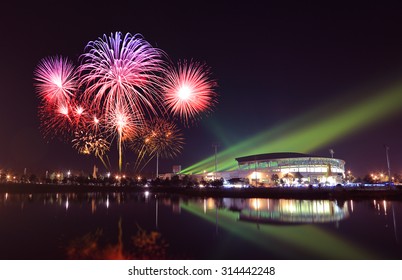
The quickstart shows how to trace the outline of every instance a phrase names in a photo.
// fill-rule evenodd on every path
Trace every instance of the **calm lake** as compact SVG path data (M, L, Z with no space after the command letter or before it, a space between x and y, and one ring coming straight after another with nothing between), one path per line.
M24 194L0 193L0 259L20 260L25 259L182 259L248 259L402 259L402 202L381 200L347 201L280 199L189 198L180 196L156 194L145 192L144 193Z

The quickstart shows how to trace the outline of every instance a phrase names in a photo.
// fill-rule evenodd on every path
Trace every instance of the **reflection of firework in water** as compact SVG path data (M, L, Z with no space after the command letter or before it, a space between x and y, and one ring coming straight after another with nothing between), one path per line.
M165 96L165 103L168 110L174 115L180 117L185 124L187 124L192 121L202 113L210 111L216 102L216 94L213 90L217 83L210 78L210 68L205 64L185 61L177 63L179 67L169 66L165 74L165 82L162 86Z
M130 146L134 151L138 153L138 159L136 163L135 169L137 169L143 158L147 155L150 157L147 163L154 157L173 158L179 154L183 148L184 140L183 136L175 124L164 119L158 118L147 122L145 127L140 132L135 134L130 144Z
M34 72L36 82L35 84L39 97L44 101L54 103L61 103L66 105L73 96L77 88L76 72L72 63L67 59L60 56L43 58L39 63Z
M127 107L130 112L139 112L142 116L147 111L156 112L155 105L159 104L160 97L154 89L158 78L155 73L161 71L161 65L160 52L152 46L138 34L133 36L128 33L122 38L121 32L117 32L109 37L105 35L97 40L89 42L86 48L87 52L81 56L82 63L79 69L81 77L80 85L85 87L83 95L84 100L91 102L96 111L108 114L113 111L116 106L120 106Z
M168 258L168 244L159 232L155 231L151 231L149 232L139 227L137 233L131 237L132 242L129 244L123 244L122 234L123 230L121 217L118 224L118 236L116 244L106 244L103 235L103 230L99 229L94 232L90 232L81 237L72 240L66 250L68 258L76 260L78 259L111 260L138 259L147 260L160 260Z

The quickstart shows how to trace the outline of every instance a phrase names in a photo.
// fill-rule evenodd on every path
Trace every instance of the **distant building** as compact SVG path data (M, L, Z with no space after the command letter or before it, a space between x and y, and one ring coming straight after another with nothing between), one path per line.
M227 180L234 178L243 178L247 184L255 186L269 186L276 185L287 186L304 184L305 185L335 185L343 182L345 174L345 161L334 158L322 157L299 153L293 153L285 152L283 153L272 153L252 155L236 158L238 165L238 169L233 171L221 172L217 172L216 177L221 177Z
M97 179L98 169L96 165L93 166L93 170L92 177L95 179Z

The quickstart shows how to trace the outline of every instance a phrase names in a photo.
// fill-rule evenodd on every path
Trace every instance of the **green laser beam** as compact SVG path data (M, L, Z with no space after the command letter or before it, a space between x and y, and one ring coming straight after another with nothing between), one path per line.
M281 151L309 153L336 140L351 134L356 133L369 126L374 125L395 114L402 106L402 86L399 86L384 90L378 94L350 104L345 98L346 107L340 108L338 112L334 112L334 108L330 106L325 106L312 112L307 113L297 118L258 134L232 146L218 153L218 171L235 170L237 166L235 158L247 155L275 152ZM182 170L182 174L199 174L205 171L210 172L214 170L214 156L210 156Z

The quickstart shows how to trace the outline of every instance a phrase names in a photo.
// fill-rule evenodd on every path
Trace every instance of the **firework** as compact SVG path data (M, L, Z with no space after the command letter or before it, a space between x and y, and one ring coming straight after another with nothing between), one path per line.
M105 154L110 148L110 143L100 135L94 134L90 132L82 130L74 132L74 139L72 140L73 148L77 149L78 153L88 155L93 154L100 159L106 168L108 168L103 158Z
M69 60L60 56L46 57L40 61L34 72L35 85L38 95L41 100L41 104L39 108L39 115L41 122L41 128L45 137L48 138L59 137L63 138L70 134L73 129L73 114L72 101L77 88L77 77L75 68Z
M150 154L153 155L157 154L162 157L169 158L173 158L181 152L183 144L183 136L175 124L171 122L164 119L158 118L150 121L148 131L149 129L149 135L147 140L145 144L150 146Z
M66 106L74 95L77 88L77 78L75 68L69 60L60 56L53 57L48 57L41 60L35 70L34 74L36 82L35 84L38 94L42 101L54 104L62 104Z
M81 57L81 65L79 69L81 79L80 84L84 89L83 95L83 99L90 102L96 111L106 115L114 111L116 106L124 107L128 108L131 113L139 112L142 116L147 112L157 113L156 108L160 102L161 96L155 89L159 78L156 73L162 70L161 52L154 48L138 34L133 36L129 33L124 36L119 32L117 32L108 37L105 35L97 40L89 42L86 48L86 52Z
M126 106L116 106L108 115L107 121L105 127L106 132L109 134L109 138L116 134L124 141L128 139L132 138L135 132L142 124L141 120L142 116L138 114L132 114Z
M210 77L210 70L205 64L192 62L179 62L178 67L166 66L163 60L166 56L161 50L154 48L139 34L132 35L117 32L106 35L88 43L84 53L80 57L80 65L77 69L69 60L60 56L49 57L41 60L34 72L35 86L41 101L39 112L42 128L46 137L56 135L73 137L72 145L80 154L93 154L104 162L102 158L109 149L110 143L116 139L119 153L119 168L121 172L123 143L129 139L133 141L132 145L142 159L147 154L150 158L173 157L181 152L183 141L182 135L172 122L155 118L161 112L168 112L180 118L187 124L197 118L203 113L209 112L216 102L216 95L214 91L216 84Z
M123 142L128 139L132 138L138 128L142 124L141 120L142 116L138 114L131 113L127 106L116 105L118 106L114 107L108 115L106 130L112 135L117 134L117 140L119 155L119 171L121 171L122 163L122 156Z
M178 117L186 124L188 124L198 118L201 113L209 112L216 103L216 94L214 90L216 82L210 78L210 69L206 64L189 61L191 62L183 61L185 62L179 62L177 67L169 66L165 71L165 80L162 86L163 91L165 95L165 104L169 112Z
M137 171L141 163L145 157L145 156L150 154L151 152L151 145L148 145L150 140L149 137L148 126L146 125L139 130L138 130L130 140L129 146L131 150L135 152L137 155L137 159L135 163L134 164L134 170L136 170Z
M70 101L70 110L71 120L75 131L82 130L82 129L87 130L87 126L91 127L92 115L90 111L87 107L86 104L80 102L75 99Z
M51 104L47 103L42 103L39 107L39 116L41 125L41 129L43 133L45 138L52 138L57 137L61 139L68 137L71 133L73 129L73 123L71 117L71 107L67 104Z
M141 129L141 131L135 135L130 144L131 149L138 153L138 157L135 168L137 169L142 160L145 155L149 156L148 163L152 158L156 156L158 162L159 157L166 158L173 158L181 152L184 142L183 136L175 124L167 120L159 118L155 119L147 122L145 127Z
M132 35L128 33L123 37L122 33L117 32L109 37L105 35L97 40L89 42L86 47L86 52L80 57L81 63L79 68L80 78L80 85L83 89L82 101L86 104L91 104L91 110L106 119L106 129L108 133L116 134L119 152L119 168L121 172L122 160L122 143L128 138L132 137L139 122L143 122L146 115L150 113L155 114L161 101L161 95L156 89L160 78L156 73L161 71L162 67L161 52L153 47L138 34Z
M76 131L74 134L75 138L72 140L73 148L75 148L78 152L78 153L87 155L91 154L92 150L92 135L88 132L80 130L81 131Z

